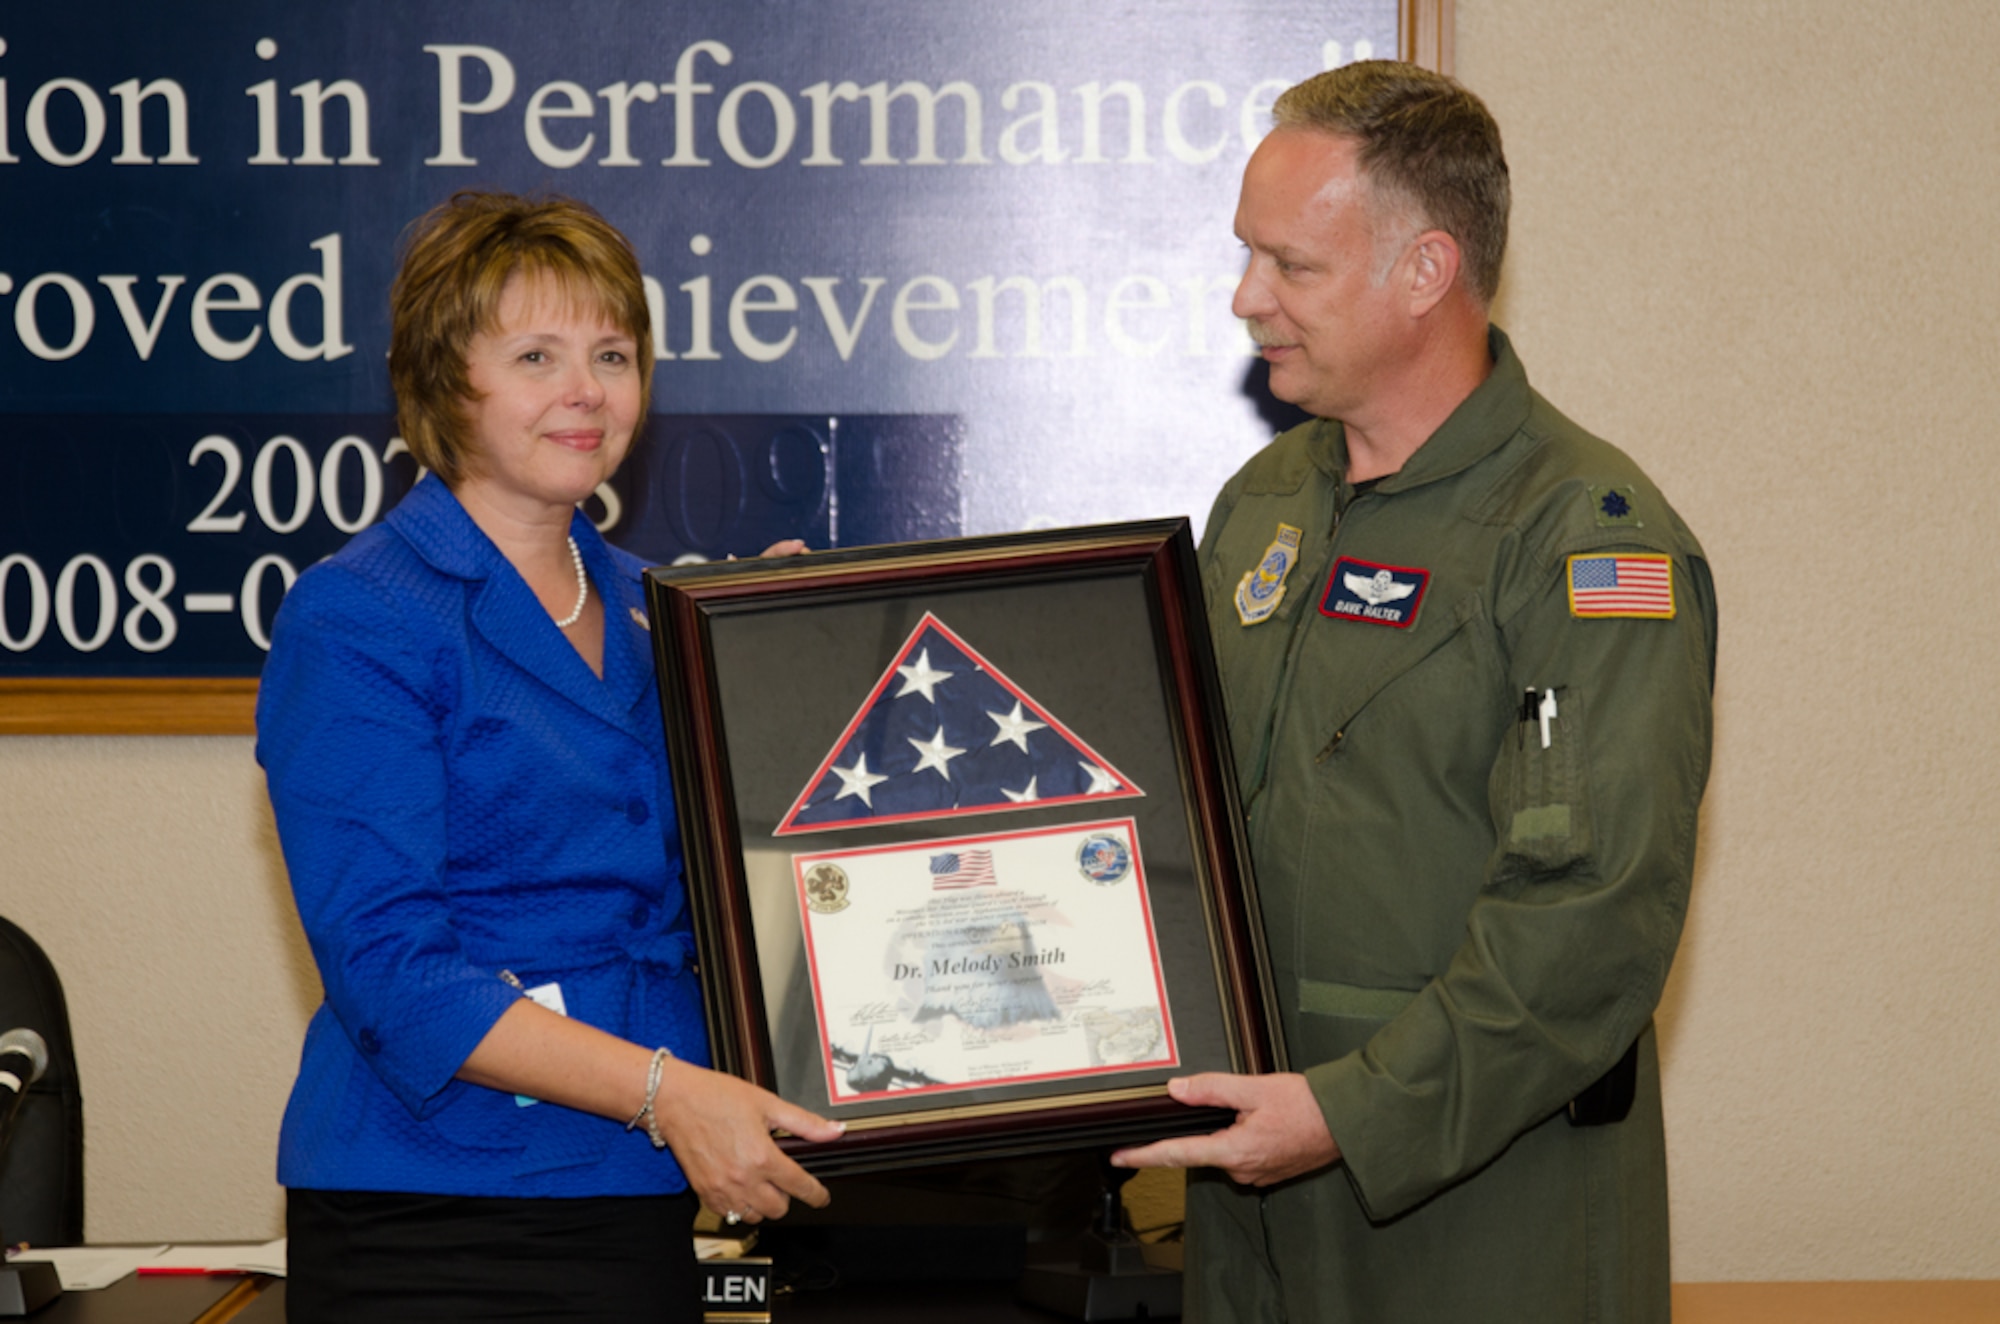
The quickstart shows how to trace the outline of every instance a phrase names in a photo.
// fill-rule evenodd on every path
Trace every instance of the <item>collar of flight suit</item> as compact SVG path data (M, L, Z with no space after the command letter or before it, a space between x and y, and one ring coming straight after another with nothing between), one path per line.
M1526 421L1532 406L1532 393L1524 368L1504 332L1489 323L1488 340L1492 370L1398 471L1381 479L1375 490L1388 495L1456 475L1487 457L1514 435ZM1337 483L1343 483L1347 464L1344 428L1335 420L1320 420L1308 438L1308 454L1313 464Z

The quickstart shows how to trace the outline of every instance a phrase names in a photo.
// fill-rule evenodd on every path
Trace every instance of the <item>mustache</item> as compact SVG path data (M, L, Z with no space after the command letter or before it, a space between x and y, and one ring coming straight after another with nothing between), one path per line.
M1260 347L1268 347L1288 345L1292 342L1271 329L1256 318L1242 318L1242 323L1251 340Z

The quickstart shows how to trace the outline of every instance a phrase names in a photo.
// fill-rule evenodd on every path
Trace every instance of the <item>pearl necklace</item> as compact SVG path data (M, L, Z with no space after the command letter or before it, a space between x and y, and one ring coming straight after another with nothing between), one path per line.
M576 575L578 594L574 607L568 616L555 622L559 629L567 629L576 624L581 617L589 597L589 586L581 553L574 537L568 537L568 547Z

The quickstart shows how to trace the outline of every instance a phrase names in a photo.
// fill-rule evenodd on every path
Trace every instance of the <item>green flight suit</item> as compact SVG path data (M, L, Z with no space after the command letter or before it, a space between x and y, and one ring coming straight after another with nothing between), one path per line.
M1506 337L1492 331L1493 372L1398 472L1359 492L1344 481L1345 445L1339 424L1320 420L1289 431L1250 461L1220 493L1202 544L1203 570L1291 1067L1306 1074L1344 1159L1330 1169L1260 1193L1204 1171L1190 1180L1187 1290L1190 1320L1449 1324L1667 1320L1669 1313L1666 1173L1652 1017L1683 925L1709 756L1716 621L1712 581L1699 544L1634 462L1561 415L1532 390ZM1671 560L1671 617L1598 616L1587 592L1572 606L1570 557L1610 552L1627 572ZM1638 1041L1637 1101L1624 1122L1572 1127L1566 1106ZM1283 525L1301 531L1278 607L1251 625L1238 616L1239 584L1253 616L1273 595L1271 551ZM1544 749L1539 706L1523 721L1525 690L1556 694ZM1359 614L1372 570L1389 605Z

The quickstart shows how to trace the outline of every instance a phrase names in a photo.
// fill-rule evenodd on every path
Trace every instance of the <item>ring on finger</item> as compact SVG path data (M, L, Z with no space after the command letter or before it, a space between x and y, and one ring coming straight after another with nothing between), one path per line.
M729 1225L734 1226L740 1224L743 1220L742 1215L733 1209L725 1213L724 1221Z

